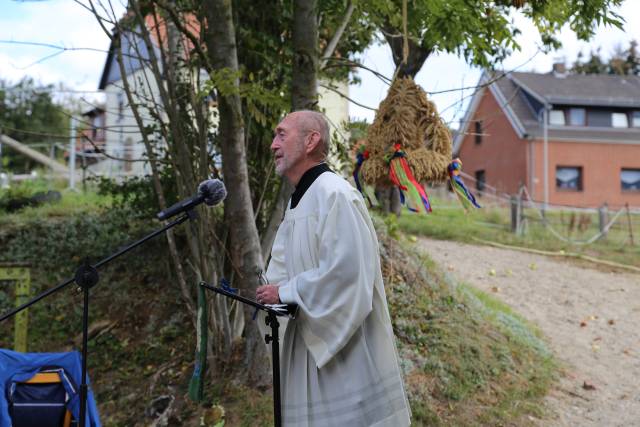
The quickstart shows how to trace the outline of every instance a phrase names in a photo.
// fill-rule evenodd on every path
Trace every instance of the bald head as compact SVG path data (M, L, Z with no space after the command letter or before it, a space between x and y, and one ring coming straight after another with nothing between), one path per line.
M289 114L288 117L293 118L302 136L314 132L318 132L320 140L318 146L318 156L325 160L329 153L330 135L329 126L326 117L320 112L308 110L300 110Z
M326 118L320 113L313 111L298 111L289 114L277 125L271 147L274 156L276 173L287 178L292 185L297 185L301 176L309 169L326 159L329 151L329 128Z

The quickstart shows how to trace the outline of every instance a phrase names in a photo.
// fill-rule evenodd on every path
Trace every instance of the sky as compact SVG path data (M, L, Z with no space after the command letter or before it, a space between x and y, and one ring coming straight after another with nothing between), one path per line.
M90 12L72 0L44 0L28 1L0 0L0 59L0 79L15 82L29 75L42 84L57 84L62 82L64 86L75 91L87 91L83 93L75 93L77 97L84 96L90 101L102 98L96 93L109 46L109 39ZM54 48L5 43L6 41L44 43L71 49L86 48L96 49L96 51L84 50L72 50L62 51ZM119 17L124 12L124 7L115 0L116 12ZM62 53L48 59L43 59L58 52Z
M102 97L96 92L110 42L91 13L73 0L0 0L0 79L15 82L27 75L44 84L62 84L76 92L71 95L94 102ZM522 33L517 39L523 50L514 53L497 67L506 70L549 72L554 61L563 59L569 64L574 62L579 52L586 54L600 47L606 57L618 46L627 47L630 40L640 40L640 0L628 0L616 11L626 20L623 31L612 27L598 27L595 37L589 42L578 41L569 28L563 28L559 37L564 48L549 54L537 53L541 38L531 23L517 13L514 18ZM461 58L451 54L436 54L430 56L415 80L428 92L447 90L476 85L482 70L470 67ZM385 96L388 86L372 74L361 69L358 74L362 81L361 85L351 85L349 96L360 104L376 108ZM432 96L443 118L455 129L474 90L462 90ZM394 70L390 49L383 44L371 46L362 56L365 65L391 78ZM350 103L350 117L373 122L375 112ZM54 48L10 43L5 42L30 42L50 44L76 50L61 51ZM115 15L119 16L123 13L125 0L114 0ZM91 51L82 48L96 49Z

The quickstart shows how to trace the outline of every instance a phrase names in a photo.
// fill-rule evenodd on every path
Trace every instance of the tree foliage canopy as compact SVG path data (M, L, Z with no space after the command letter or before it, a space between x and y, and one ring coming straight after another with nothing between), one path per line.
M540 33L544 47L557 48L561 45L557 37L565 23L583 40L590 38L598 25L611 25L621 27L623 19L612 9L621 4L622 0L547 0L535 1L513 0L417 0L407 2L407 31L409 39L409 63L401 74L415 75L430 53L446 52L462 55L468 63L490 69L520 47L515 39L521 31L514 20L514 12L518 11L533 22ZM395 64L399 67L402 61L402 41L403 33L402 0L371 0L371 18L392 47Z
M23 143L42 143L62 140L65 144L69 129L69 120L62 107L56 104L51 96L53 85L39 85L31 77L26 77L16 83L11 83L0 79L0 132ZM6 157L3 153L3 168L7 168L17 173L26 172L32 165L29 159L7 150Z
M620 45L615 49L611 56L607 60L603 55L600 48L595 51L590 52L589 58L586 58L580 53L571 68L571 71L578 74L606 74L629 75L640 75L640 57L638 54L638 43L635 41L631 41L628 48L624 50Z

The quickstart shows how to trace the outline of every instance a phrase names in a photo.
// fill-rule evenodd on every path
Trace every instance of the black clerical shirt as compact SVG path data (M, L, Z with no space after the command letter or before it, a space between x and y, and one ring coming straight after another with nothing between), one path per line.
M292 195L291 200L290 209L294 209L297 205L305 193L312 184L322 173L327 172L333 172L328 166L325 162L324 162L312 167L305 172L300 179Z

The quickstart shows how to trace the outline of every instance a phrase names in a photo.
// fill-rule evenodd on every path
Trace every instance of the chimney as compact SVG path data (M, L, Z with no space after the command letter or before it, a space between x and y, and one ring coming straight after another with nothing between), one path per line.
M556 78L562 78L566 77L567 73L566 66L564 61L557 61L553 63L553 67L552 72Z

